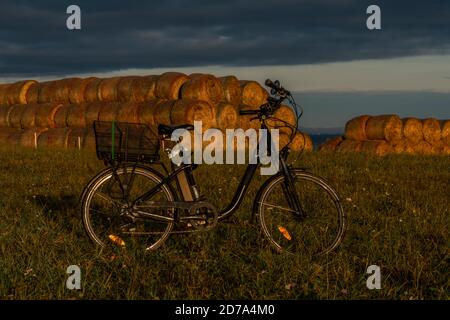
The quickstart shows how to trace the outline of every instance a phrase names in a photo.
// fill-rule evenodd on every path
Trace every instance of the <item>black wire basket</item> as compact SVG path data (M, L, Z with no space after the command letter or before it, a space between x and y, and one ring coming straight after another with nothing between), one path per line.
M160 144L158 136L151 128L143 124L120 122L116 122L94 121L94 128L96 143L96 152L99 159L109 163L120 162L133 162L152 163L159 160L159 154Z

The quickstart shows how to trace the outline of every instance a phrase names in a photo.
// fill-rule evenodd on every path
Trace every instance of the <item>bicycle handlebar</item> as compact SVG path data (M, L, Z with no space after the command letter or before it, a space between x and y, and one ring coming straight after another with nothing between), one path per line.
M239 111L239 115L255 115L259 114L260 110L259 109L257 110L252 110L249 109L245 110L241 110Z

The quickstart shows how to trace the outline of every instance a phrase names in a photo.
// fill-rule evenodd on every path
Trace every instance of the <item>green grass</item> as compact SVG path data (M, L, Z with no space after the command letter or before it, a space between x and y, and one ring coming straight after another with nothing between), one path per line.
M149 253L120 251L113 260L111 253L102 252L89 241L82 227L78 206L78 198L84 186L103 166L94 155L72 151L9 149L0 150L0 299L287 299L449 299L450 157L390 156L379 158L356 154L309 154L301 156L300 163L314 173L326 178L339 192L348 216L348 229L343 243L335 253L321 258L313 258L306 255L295 258L273 252L262 238L258 226L249 222L252 199L263 179L259 176L252 182L247 198L231 223L223 223L211 232L171 236L164 246L156 252ZM222 207L229 201L243 171L243 166L205 166L199 168L196 174L201 189L208 198ZM65 289L66 268L74 263L82 269L82 289L78 291ZM373 264L381 266L382 290L366 289L367 267Z

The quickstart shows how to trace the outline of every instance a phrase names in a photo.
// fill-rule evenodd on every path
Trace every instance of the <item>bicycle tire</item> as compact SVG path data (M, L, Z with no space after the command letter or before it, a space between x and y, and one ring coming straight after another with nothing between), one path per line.
M336 191L323 179L306 172L300 169L291 169L295 182L304 182L300 187L296 186L297 191L300 200L305 207L307 216L303 220L295 215L284 197L281 201L281 206L269 203L269 196L274 193L275 188L281 186L285 179L284 175L280 173L267 180L258 193L255 202L255 211L257 219L261 227L263 235L269 242L273 248L280 252L287 252L293 254L300 252L310 251L313 255L322 255L327 254L335 250L342 241L346 227L346 216ZM311 239L307 238L310 235L312 227L307 225L322 218L317 214L319 207L323 216L324 212L324 200L315 199L319 194L319 192L306 187L306 182L327 194L333 205L328 208L335 216L334 236L328 245L324 246L318 245L319 249L313 247ZM274 211L274 209L279 211L286 210L290 212L283 221L281 218L279 223L269 220L271 219L269 211ZM313 203L317 205L317 208L313 208ZM313 191L308 194L306 190ZM328 225L324 228L328 231ZM315 234L313 238L318 238ZM325 235L328 239L330 235ZM281 198L280 194L277 198ZM264 207L268 208L266 211Z

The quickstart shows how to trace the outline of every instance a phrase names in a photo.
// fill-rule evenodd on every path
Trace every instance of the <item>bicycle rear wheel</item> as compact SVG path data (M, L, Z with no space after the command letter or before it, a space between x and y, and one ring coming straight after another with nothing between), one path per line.
M268 180L262 188L256 200L256 214L265 237L276 250L296 254L301 252L313 255L320 255L329 253L339 245L343 237L346 223L345 214L336 192L322 179L298 169L291 170L293 181L304 216L303 218L288 204L284 175L279 174Z
M108 168L102 172L90 182L83 193L81 201L82 218L85 229L91 240L103 247L110 246L143 248L147 250L154 250L161 246L173 229L174 222L147 218L144 219L135 214L136 208L132 208L132 202L140 196L160 183L162 179L157 173L142 166L124 166L115 170ZM175 196L169 185L163 184L158 192L153 195L148 201L167 202L175 202ZM175 208L162 209L154 208L144 210L158 215L173 218ZM141 206L145 207L146 201Z

